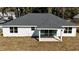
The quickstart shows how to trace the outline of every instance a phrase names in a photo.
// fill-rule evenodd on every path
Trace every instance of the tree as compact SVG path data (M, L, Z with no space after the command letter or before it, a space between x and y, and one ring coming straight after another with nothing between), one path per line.
M79 8L77 7L71 8L73 7L66 7L68 8L64 7L47 7L49 8L45 7L1 7L0 10L2 13L7 13L5 12L11 11L15 12L15 13L17 17L22 16L29 13L50 13L58 16L65 19L72 19L74 15L78 14L79 12Z
M51 13L52 15L52 7L48 7L48 13Z

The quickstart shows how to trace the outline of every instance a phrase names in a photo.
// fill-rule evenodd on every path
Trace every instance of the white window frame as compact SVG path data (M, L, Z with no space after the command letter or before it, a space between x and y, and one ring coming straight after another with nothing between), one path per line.
M64 33L72 33L72 27L63 27L65 28Z
M10 27L10 33L18 33L18 28L16 27ZM12 29L11 30L11 28L12 28ZM15 28L16 28L16 29L15 30Z

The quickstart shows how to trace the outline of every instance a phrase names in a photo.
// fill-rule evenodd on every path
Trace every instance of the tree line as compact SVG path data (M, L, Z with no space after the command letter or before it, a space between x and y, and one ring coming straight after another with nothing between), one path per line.
M22 16L29 13L50 13L58 16L65 19L72 19L74 15L78 14L79 12L79 7L2 7L1 6L0 11L3 13L11 11L16 13L15 14L18 16L16 17Z

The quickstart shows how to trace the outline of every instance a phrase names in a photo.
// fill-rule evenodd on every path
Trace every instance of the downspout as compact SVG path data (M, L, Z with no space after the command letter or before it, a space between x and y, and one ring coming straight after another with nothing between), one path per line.
M40 29L39 31L39 42L40 40Z
M61 35L60 39L61 39L60 41L62 41L62 31L61 29Z

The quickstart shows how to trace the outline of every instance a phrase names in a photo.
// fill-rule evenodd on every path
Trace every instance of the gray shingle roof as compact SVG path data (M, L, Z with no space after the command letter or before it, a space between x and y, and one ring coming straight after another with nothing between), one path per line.
M78 14L73 17L74 18L79 18L79 14Z
M42 13L28 13L30 14L26 14L25 16L22 16L16 19L6 23L3 25L35 25L40 28L58 28L62 26L71 26L76 25L63 19L58 17L59 16L52 15L54 14Z

